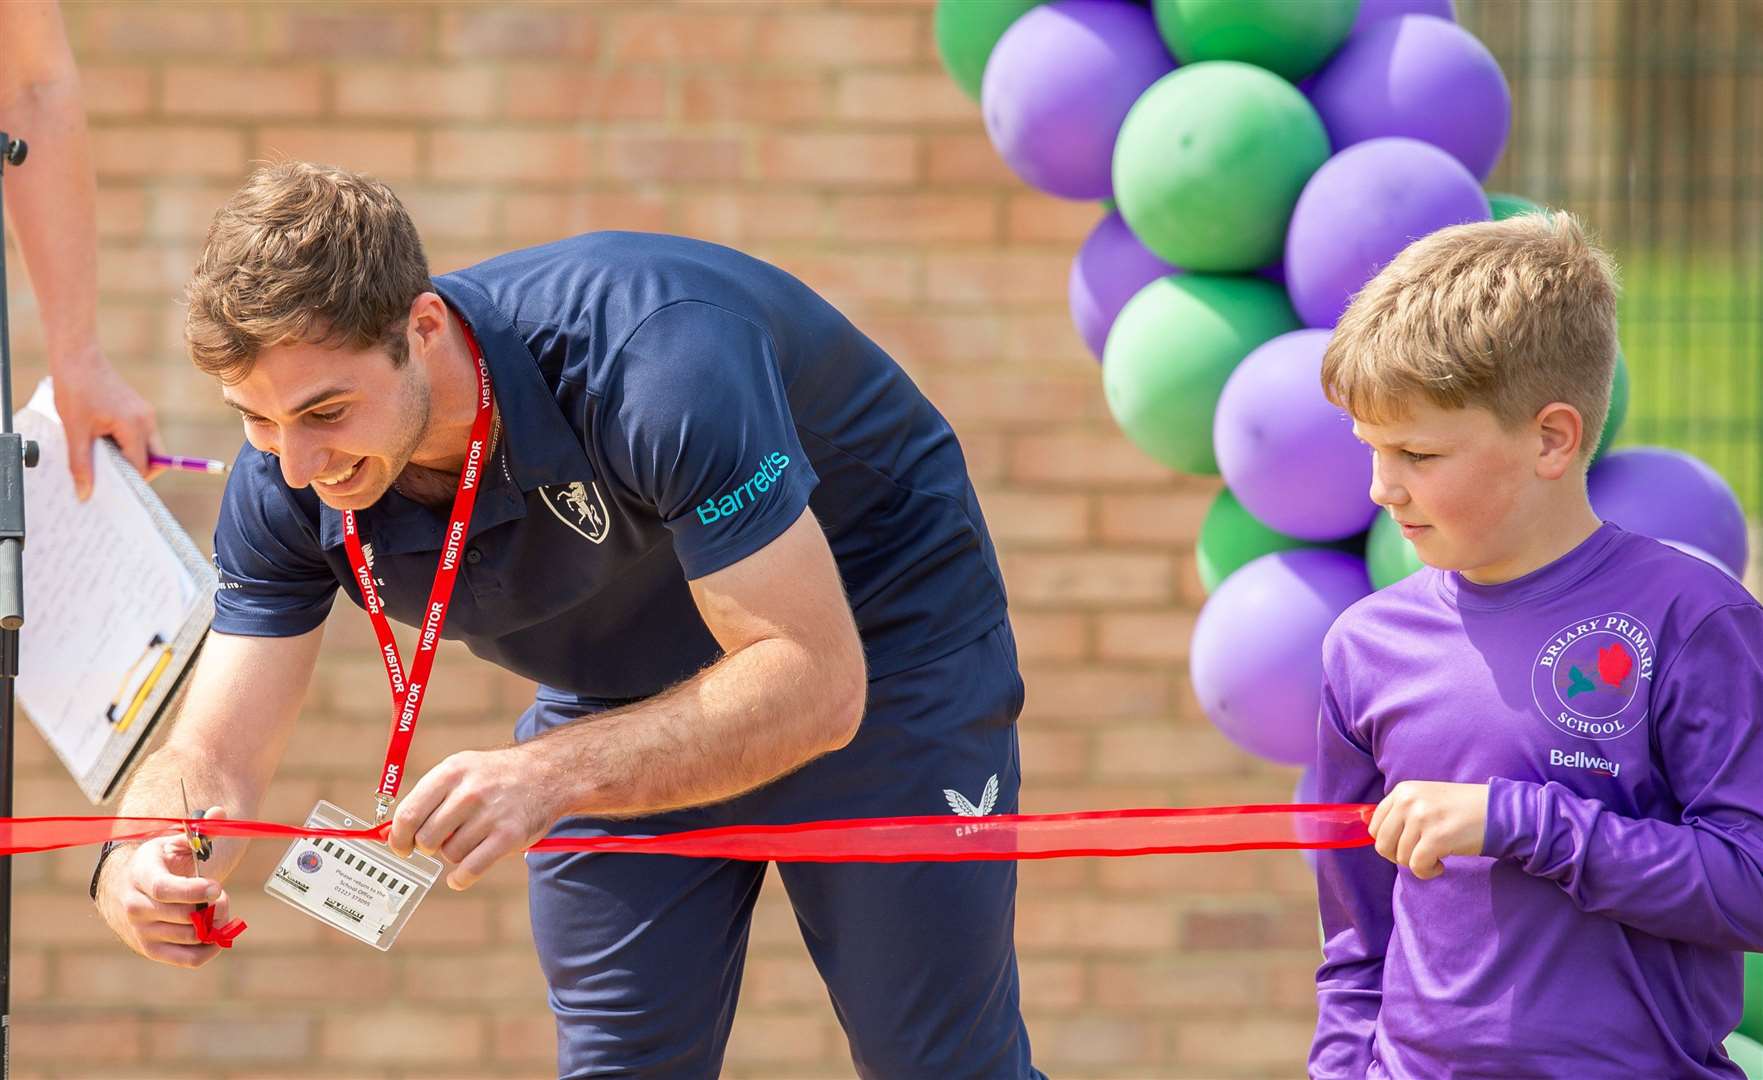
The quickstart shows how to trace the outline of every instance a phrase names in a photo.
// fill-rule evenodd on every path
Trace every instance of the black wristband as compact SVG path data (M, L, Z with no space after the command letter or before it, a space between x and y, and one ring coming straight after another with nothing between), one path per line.
M107 840L103 844L94 869L89 888L89 897L96 902L100 876L106 860L120 844L114 840Z

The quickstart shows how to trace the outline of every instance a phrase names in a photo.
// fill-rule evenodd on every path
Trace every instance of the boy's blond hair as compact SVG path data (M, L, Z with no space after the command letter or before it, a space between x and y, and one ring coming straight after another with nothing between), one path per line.
M186 337L196 366L230 384L244 378L261 349L292 343L320 344L362 350L381 345L397 366L407 359L406 327L411 303L431 286L427 261L414 224L393 192L378 180L336 168L290 161L260 167L215 215L195 271L187 289Z
M1412 243L1360 290L1337 325L1323 357L1322 380L1328 399L1359 420L1379 424L1402 418L1417 398L1446 409L1478 406L1490 411L1510 430L1532 419L1544 405L1559 401L1576 407L1585 425L1583 456L1594 454L1609 406L1617 352L1616 304L1619 286L1614 261L1588 237L1580 221L1566 212L1550 212L1444 228Z

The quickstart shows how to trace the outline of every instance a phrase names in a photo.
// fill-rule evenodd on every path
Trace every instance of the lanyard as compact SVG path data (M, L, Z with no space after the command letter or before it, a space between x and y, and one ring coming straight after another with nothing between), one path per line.
M467 455L457 486L441 556L425 610L415 654L408 678L362 547L353 511L343 511L343 532L348 555L379 645L392 693L393 719L384 766L375 796L376 822L385 820L401 784L410 747L451 596L458 575L461 552L479 488L493 414L490 378L482 352L468 325L460 323L479 374L480 394Z

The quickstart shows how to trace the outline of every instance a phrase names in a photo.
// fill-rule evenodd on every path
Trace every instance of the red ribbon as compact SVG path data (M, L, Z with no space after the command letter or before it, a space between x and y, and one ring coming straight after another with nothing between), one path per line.
M551 837L533 844L532 851L654 854L775 862L878 862L1008 860L1286 849L1356 848L1372 843L1367 827L1373 807L1363 804L1273 804L1219 807L1134 809L1053 814L968 817L946 815L821 821L784 825L740 825L652 836ZM0 856L97 844L107 840L136 841L197 829L212 838L283 839L310 836L384 841L390 824L356 830L320 829L224 818L0 817Z

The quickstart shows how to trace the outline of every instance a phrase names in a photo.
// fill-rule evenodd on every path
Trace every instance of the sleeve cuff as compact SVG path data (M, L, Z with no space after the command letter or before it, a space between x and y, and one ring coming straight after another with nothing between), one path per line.
M1488 783L1488 799L1483 848L1484 856L1525 861L1533 855L1537 847L1539 822L1538 801L1541 785L1531 782L1492 776Z

